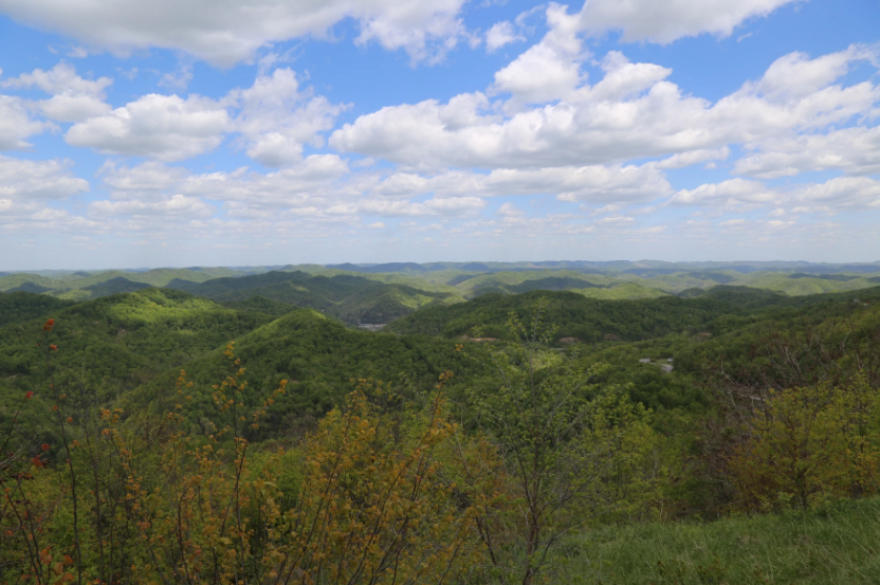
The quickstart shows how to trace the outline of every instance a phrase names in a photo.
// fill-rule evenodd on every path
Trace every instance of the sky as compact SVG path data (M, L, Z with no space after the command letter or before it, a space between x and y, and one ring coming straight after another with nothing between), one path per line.
M0 0L0 270L71 269L393 262L567 260L804 260L820 262L880 261L880 0L589 0L585 3L541 3L511 0Z

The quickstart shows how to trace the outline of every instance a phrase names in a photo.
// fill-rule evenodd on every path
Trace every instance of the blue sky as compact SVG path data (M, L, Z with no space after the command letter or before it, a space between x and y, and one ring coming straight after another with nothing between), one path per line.
M323 0L276 3L272 0L0 0L0 270L397 261L595 259L880 261L880 0L592 0L586 4L448 0Z

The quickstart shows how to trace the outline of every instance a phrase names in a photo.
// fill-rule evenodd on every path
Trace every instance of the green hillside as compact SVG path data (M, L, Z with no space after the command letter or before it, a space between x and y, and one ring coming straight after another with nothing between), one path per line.
M20 323L34 319L44 318L57 311L73 304L72 302L66 301L47 295L24 292L14 292L12 293L0 293L0 326L12 323Z
M217 278L239 275L237 271L226 268L199 268L197 269L156 269L145 271L114 270L94 272L81 272L54 274L50 276L28 273L18 273L0 277L0 291L19 290L30 292L43 292L72 300L86 300L108 295L137 290L148 287L164 287L174 280L198 283Z
M878 583L880 560L875 551L880 550L880 500L873 499L842 504L819 512L723 519L709 523L638 524L587 531L566 541L554 561L563 567L558 582L579 585L599 583L610 585L676 584L687 585L719 584L866 585Z
M557 338L573 337L585 342L593 343L605 340L639 340L702 327L720 315L739 312L735 306L710 298L684 299L667 296L655 299L635 300L602 300L588 298L578 292L558 292L535 291L518 295L485 294L465 303L447 306L428 307L392 323L385 330L400 334L422 334L455 337L469 334L473 327L481 328L485 336L503 338L509 335L506 329L507 316L511 311L525 317L540 299L548 304L543 319L558 326Z
M59 350L50 354L56 366L56 383L60 387L81 386L97 393L101 401L107 401L144 383L170 367L176 367L272 320L268 315L232 311L206 299L197 298L183 292L150 288L130 294L110 296L72 305L62 302L46 311L36 309L30 314L43 313L39 318L0 327L0 427L7 422L13 404L27 391L33 391L38 399L46 393L48 373L45 366L45 349L41 328L46 315L53 317L56 323L52 342ZM35 418L25 422L34 427L43 427Z
M317 310L352 325L364 323L375 324L386 323L426 305L461 301L460 297L452 292L438 292L434 290L422 290L404 284L386 283L362 276L343 274L333 276L313 275L298 271L292 272L273 272L263 274L231 278L214 279L200 284L176 280L170 283L169 287L186 291L222 302L240 302L256 295L275 302ZM438 288L432 284L428 289Z
M15 273L0 276L0 292L4 292L21 287L27 284L36 285L47 290L54 290L59 285L53 279L29 273Z
M298 309L235 339L235 353L246 367L249 386L243 399L246 406L254 406L283 379L291 380L287 394L279 399L271 409L264 431L255 434L254 438L267 438L288 432L286 428L299 419L315 419L339 404L352 388L351 379L371 377L390 382L395 391L410 398L433 387L440 373L452 369L463 383L482 371L482 367L470 357L455 351L455 342L421 337L403 337L352 330L312 310ZM183 413L189 421L209 420L217 416L211 397L211 385L234 370L218 348L186 363L187 378L195 382L191 400L184 405ZM180 370L170 369L123 398L119 403L128 413L147 408L156 415L165 412L180 400L173 387Z

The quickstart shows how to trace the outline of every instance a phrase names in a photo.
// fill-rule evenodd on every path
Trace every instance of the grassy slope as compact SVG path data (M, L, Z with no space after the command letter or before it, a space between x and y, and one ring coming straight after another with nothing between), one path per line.
M880 499L844 502L823 512L723 519L712 523L678 523L637 525L607 528L583 533L569 540L560 550L557 561L564 563L560 583L617 585L670 584L690 585L721 584L866 585L880 583Z

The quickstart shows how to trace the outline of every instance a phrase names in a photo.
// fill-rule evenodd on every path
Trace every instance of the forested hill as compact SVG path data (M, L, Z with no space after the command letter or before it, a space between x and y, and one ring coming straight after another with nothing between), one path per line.
M198 298L183 292L159 289L146 289L133 293L110 296L75 304L44 297L62 305L50 311L33 311L31 320L15 321L0 327L0 420L9 416L20 396L31 390L38 400L47 392L49 372L46 367L42 326L46 317L54 317L56 325L50 342L58 348L51 355L58 387L86 386L99 395L95 401L107 403L172 367L178 367L196 357L271 321L272 317L263 314L230 310L210 300ZM24 413L27 426L40 427L44 421L30 419Z
M28 292L14 292L10 293L0 293L0 326L11 323L22 322L47 316L53 312L75 304L73 301L66 301L51 296Z
M254 407L283 380L289 380L286 394L277 398L259 432L251 432L252 437L265 439L289 432L304 419L313 421L340 404L352 389L352 378L372 378L385 381L394 392L412 400L415 392L424 392L433 388L440 374L450 370L456 372L452 384L472 382L486 372L486 363L473 358L483 350L476 348L467 355L457 351L455 342L418 336L402 336L353 330L312 310L297 309L236 339L233 347L247 373L248 387L240 397L245 406ZM187 379L195 383L189 400L182 404L182 411L187 419L200 426L194 430L199 434L208 428L208 421L215 421L218 414L212 401L211 385L236 369L223 354L224 346L189 361L186 365ZM180 370L172 368L127 395L119 403L128 413L143 410L159 415L172 409L180 400L175 390L175 382Z
M266 304L264 300L250 300L256 296L276 303L269 309L275 314L279 313L278 302L291 308L297 307L310 308L334 317L348 324L384 324L424 306L462 300L458 292L440 292L415 288L404 284L386 283L355 275L343 274L331 276L311 275L301 271L285 272L272 271L262 274L214 279L200 284L179 280L169 282L168 287L238 306L247 301Z
M480 328L482 336L496 338L508 338L510 334L507 327L508 314L513 312L526 319L540 300L544 306L542 321L557 326L556 339L571 338L590 343L606 340L636 341L689 330L699 331L719 316L742 311L737 305L708 296L691 299L668 297L652 299L614 301L593 299L571 292L533 291L517 295L485 294L465 303L444 307L428 307L392 323L385 329L398 334L423 334L450 337L469 335L474 327Z
M855 303L880 300L880 287L851 292L791 297L768 291L736 286L719 286L697 296L687 298L669 296L652 299L624 300L604 300L588 298L574 292L536 291L517 295L485 294L465 303L455 305L427 307L390 324L384 330L400 334L418 334L458 337L470 334L476 326L484 337L508 339L507 316L512 312L523 318L532 312L539 300L545 304L542 320L559 328L554 339L573 338L579 341L593 343L600 341L637 341L655 338L674 333L697 334L704 331L714 334L780 313L795 313L810 306L819 307L827 314L843 314L851 310Z

